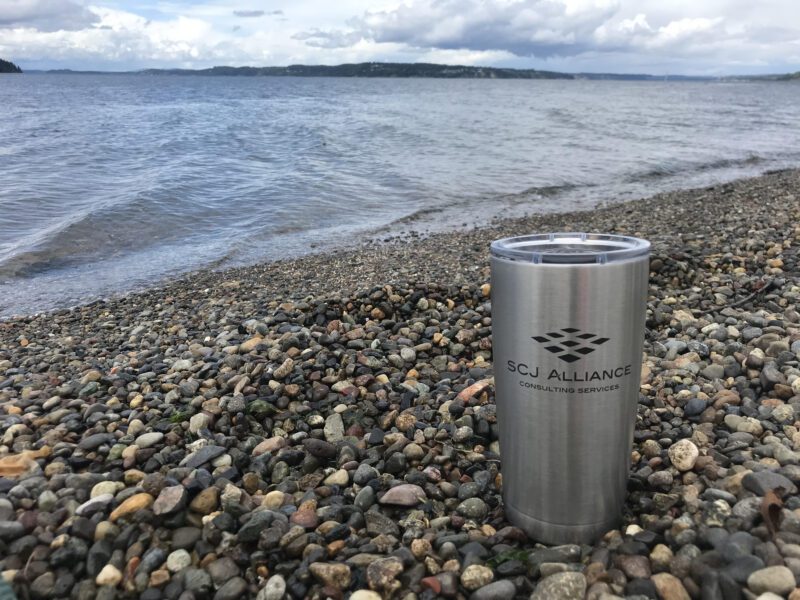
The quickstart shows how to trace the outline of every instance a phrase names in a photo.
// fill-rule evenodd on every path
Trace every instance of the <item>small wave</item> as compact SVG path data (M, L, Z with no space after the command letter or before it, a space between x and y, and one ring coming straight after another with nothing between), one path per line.
M178 206L171 206L169 194L140 192L117 204L101 205L77 216L72 220L44 232L30 243L0 261L0 278L21 277L31 277L49 271L83 263L90 259L106 259L142 249L150 245L163 244L190 236L194 228L206 221L207 217L201 215L191 220L177 212Z
M744 158L730 159L721 159L698 163L674 162L656 165L645 171L633 174L625 178L624 182L631 183L645 182L686 173L699 173L718 170L754 166L765 162L764 158L755 154L750 154Z
M499 204L514 206L544 198L551 199L563 193L578 189L593 187L597 184L564 183L545 186L533 186L517 192L487 196L469 196L449 199L436 206L424 207L402 216L374 229L372 233L376 235L389 231L401 230L405 227L412 229L417 225L423 224L428 226L432 225L430 217L451 214L457 214L460 220L471 220L466 216L473 211L463 209L478 208L477 212L484 216L487 210L493 213Z
M518 196L530 196L532 195L544 197L553 197L566 191L570 191L580 187L585 187L586 184L568 183L547 186L531 187L513 195Z
M435 208L422 208L402 217L395 219L390 223L385 225L383 228L387 229L393 226L411 224L417 222L430 215L441 213L444 209L444 207L437 207Z

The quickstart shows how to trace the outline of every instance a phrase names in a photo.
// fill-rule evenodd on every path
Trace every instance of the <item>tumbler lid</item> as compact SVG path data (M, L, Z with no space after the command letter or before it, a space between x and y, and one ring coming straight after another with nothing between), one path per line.
M651 244L646 240L634 237L609 234L585 233L558 233L536 234L500 239L491 243L491 254L500 258L537 264L602 264L648 256Z

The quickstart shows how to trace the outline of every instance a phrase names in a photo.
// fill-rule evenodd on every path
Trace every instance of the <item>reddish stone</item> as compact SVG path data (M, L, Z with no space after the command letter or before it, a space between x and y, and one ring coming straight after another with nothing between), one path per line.
M317 516L315 511L309 510L300 510L290 515L290 523L301 526L307 529L315 529L319 524L319 519Z
M434 576L430 576L422 579L420 584L425 588L431 589L438 596L441 592L441 584L439 580Z
M359 424L354 424L348 428L345 433L346 436L350 436L358 438L362 438L365 434L363 427Z

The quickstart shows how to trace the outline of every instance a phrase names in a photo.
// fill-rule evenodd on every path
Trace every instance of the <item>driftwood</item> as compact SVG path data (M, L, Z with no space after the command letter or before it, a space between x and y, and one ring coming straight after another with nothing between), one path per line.
M758 296L765 293L774 287L775 283L772 278L764 283L760 288L746 297L735 302L727 305L726 307L733 308L741 306L754 299Z

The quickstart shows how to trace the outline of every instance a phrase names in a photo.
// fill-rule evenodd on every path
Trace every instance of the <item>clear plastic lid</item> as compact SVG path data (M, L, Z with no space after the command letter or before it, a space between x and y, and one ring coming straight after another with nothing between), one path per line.
M497 257L510 260L540 264L602 264L638 258L649 255L650 245L648 241L634 237L608 234L584 233L548 233L506 238L494 241L491 245L491 254Z

